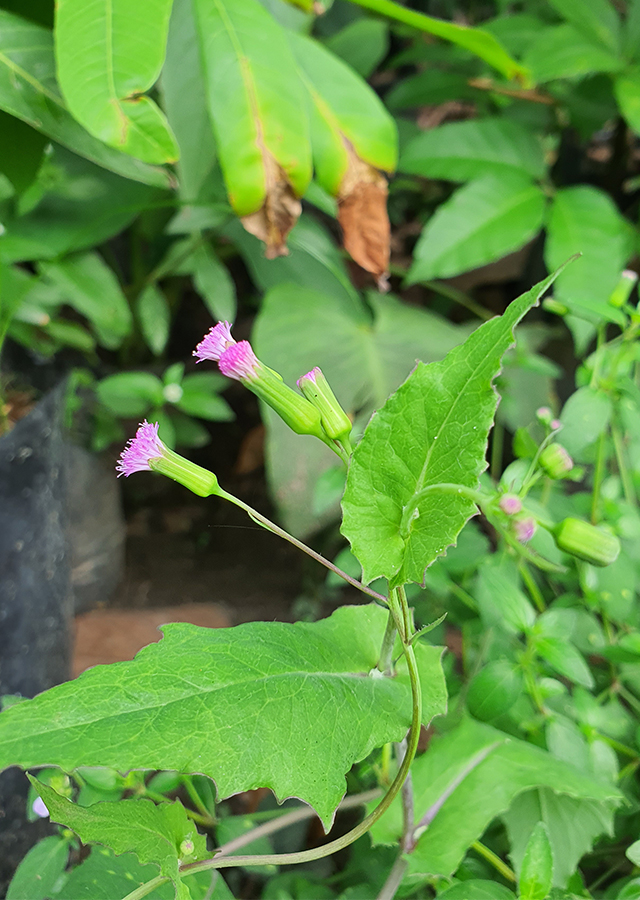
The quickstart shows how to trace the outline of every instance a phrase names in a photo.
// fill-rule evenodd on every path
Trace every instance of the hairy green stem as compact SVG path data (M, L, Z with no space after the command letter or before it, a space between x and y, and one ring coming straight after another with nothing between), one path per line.
M387 598L350 576L330 561L306 545L235 496L219 488L216 494L242 509L255 521L273 533L282 538L333 572L352 586L386 606L388 602Z
M624 457L624 451L622 437L617 425L612 425L611 430L614 446L616 458L626 501L634 508L637 504L635 489L632 478Z
M598 442L597 449L596 462L595 466L590 519L592 524L597 524L599 517L598 511L600 498L600 492L605 471L605 449L606 443L607 427L601 433Z
M540 613L544 612L546 609L546 604L543 596L538 586L525 561L521 559L518 568L528 590L530 595L532 598Z
M376 899L377 900L393 900L408 868L408 863L405 859L401 850L381 890Z
M408 774L417 749L421 726L422 710L421 690L417 665L413 649L409 644L405 650L411 686L413 706L412 721L408 739L408 748L400 768L393 782L377 807L358 825L348 833L329 843L313 849L293 853L246 856L217 856L207 860L188 864L181 867L181 874L195 873L213 868L265 865L289 865L309 862L326 857L348 846L369 831L373 824L384 814L400 791Z
M517 881L514 871L505 863L491 850L479 841L475 841L470 847L474 850L486 860L507 880L513 883Z
M393 651L397 630L393 613L390 609L388 616L386 627L380 654L380 658L377 667L383 674L390 676L392 672L393 662Z
M157 877L141 885L136 889L127 895L123 900L140 900L158 887L170 880L167 876L157 876Z

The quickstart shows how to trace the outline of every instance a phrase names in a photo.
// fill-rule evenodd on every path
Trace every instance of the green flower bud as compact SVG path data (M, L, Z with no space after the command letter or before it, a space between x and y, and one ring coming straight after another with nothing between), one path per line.
M323 426L326 433L335 440L341 440L351 435L352 423L339 403L320 368L316 367L300 378L296 383L304 395L320 412Z
M621 549L618 538L602 529L582 520L574 518L567 518L560 523L553 532L556 544L561 550L596 566L603 567L615 562Z
M638 280L638 276L636 272L632 270L624 270L621 274L620 278L616 287L609 298L609 304L619 309L624 306L628 300L631 292Z
M553 479L560 479L566 476L573 468L573 461L564 447L558 443L550 443L541 453L539 459L539 463L546 473Z
M556 300L552 297L547 297L542 302L543 308L549 312L561 316L565 316L569 311L568 307L564 304Z

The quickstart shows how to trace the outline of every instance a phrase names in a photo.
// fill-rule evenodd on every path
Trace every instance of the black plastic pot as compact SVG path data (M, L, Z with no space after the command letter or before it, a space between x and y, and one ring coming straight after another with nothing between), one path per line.
M63 384L47 396L0 441L0 694L17 694L30 697L68 678L70 673L73 600L65 532L65 451L61 429L64 389ZM12 769L0 775L0 897L19 862L31 845L51 828L47 820L28 823L25 816L28 782L22 772Z

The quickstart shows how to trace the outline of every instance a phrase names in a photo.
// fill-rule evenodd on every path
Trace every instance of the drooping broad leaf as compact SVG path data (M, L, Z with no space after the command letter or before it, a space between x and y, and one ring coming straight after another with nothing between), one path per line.
M49 30L8 12L0 9L0 108L26 122L34 128L82 156L125 177L148 184L168 188L173 181L169 172L146 164L108 146L87 132L67 110L56 82L52 34Z
M499 175L489 174L472 181L460 189L436 211L421 234L414 252L414 261L407 278L407 284L453 276L496 260L521 247L536 235L543 224L546 202L544 193L525 175L516 171Z
M460 725L431 743L427 751L412 766L415 815L417 824L427 815L426 829L420 836L415 849L409 857L409 872L448 876L458 867L470 845L482 835L493 818L506 812L517 796L540 786L546 789L545 794L572 802L576 811L584 801L599 810L603 820L612 815L612 809L624 799L614 786L596 780L539 748L489 726L464 719ZM396 842L402 835L402 804L395 801L390 810L371 828L374 841L382 843ZM525 835L524 846L534 825L536 818Z
M490 117L446 124L426 131L412 139L403 151L398 168L403 172L454 181L465 181L490 172L499 175L515 171L535 178L543 176L545 166L541 144L532 131L519 123L506 118Z
M389 172L394 171L397 161L397 131L395 123L376 94L367 83L338 58L315 40L291 32L287 35L310 97L311 133L315 169L318 182L332 195L338 195L349 164L349 156L345 139L349 142L360 159L374 167Z
M548 233L545 245L545 261L551 271L573 254L581 253L582 257L560 274L553 295L573 312L597 323L601 318L621 324L624 320L619 311L607 302L633 249L630 243L628 226L609 196L594 187L583 185L559 190L554 198L548 224Z
M449 349L461 341L467 332L432 313L402 304L392 297L371 293L369 302L375 314L372 322L359 298L341 294L335 289L320 292L289 285L280 285L269 291L264 300L253 334L256 351L266 364L279 371L287 383L294 385L297 379L315 366L320 366L346 411L363 422L405 378L419 358L427 360L439 359ZM315 485L321 473L336 462L334 455L319 441L293 434L275 414L265 409L267 428L267 464L269 480L287 527L299 536L312 531L324 520L312 513Z
M80 765L109 766L123 772L132 769L157 769L204 773L215 780L220 798L260 786L270 787L280 799L295 795L314 807L327 827L345 790L345 773L376 746L403 738L411 721L411 697L407 673L402 671L393 679L369 675L377 663L387 616L380 606L341 607L330 618L314 623L281 624L256 622L229 629L210 629L182 624L166 625L164 639L143 649L133 661L90 669L77 678L0 713L0 767L57 765L68 772ZM421 645L417 648L422 683L425 721L444 711L446 696L438 648Z
M179 147L180 155L177 165L181 198L188 203L195 203L204 182L213 167L216 157L215 143L207 110L205 89L200 57L197 47L197 33L192 0L174 0L169 27L166 57L161 76L161 91L166 115Z
M179 800L158 805L146 798L127 799L114 802L99 802L86 807L77 805L59 794L51 787L29 776L32 783L50 812L51 819L72 829L84 843L99 842L113 849L116 854L133 851L142 864L153 863L159 866L160 874L178 883L180 862L198 861L208 856L206 837L198 832Z
M175 139L161 110L145 93L154 85L160 73L165 54L172 0L138 0L133 4L126 0L58 0L56 5L55 44L58 77L63 96L73 116L95 137L145 162L155 164L175 161L179 153Z
M620 800L602 802L602 798L588 793L576 793L556 788L550 782L540 779L539 786L517 796L508 811L503 815L511 845L510 855L515 868L519 872L530 835L537 822L544 821L548 830L554 859L553 884L558 887L564 887L575 870L580 858L589 851L599 836L612 833L614 809ZM615 788L610 787L611 794L615 795Z
M426 365L420 362L410 376L373 417L353 455L342 505L344 514L342 530L362 566L366 583L383 575L396 584L408 581L422 582L426 568L453 543L468 518L477 510L475 504L466 496L434 487L441 483L458 484L474 490L486 465L485 452L499 397L492 384L500 370L502 357L514 340L513 329L530 308L537 303L556 276L552 275L513 302L502 316L485 323L441 361Z
M195 0L195 10L203 61L209 110L231 205L240 217L259 212L276 181L284 187L288 184L294 196L302 196L311 178L311 158L307 118L304 112L300 79L284 31L257 0Z
M128 303L114 273L96 252L85 252L71 255L59 261L42 263L42 271L48 281L60 289L65 301L89 319L96 332L99 342L110 349L118 348L130 329L132 316Z
M598 72L618 72L624 65L623 59L587 37L572 25L565 23L545 28L532 40L524 59L526 65L530 67L537 82L548 82L556 79L582 76Z

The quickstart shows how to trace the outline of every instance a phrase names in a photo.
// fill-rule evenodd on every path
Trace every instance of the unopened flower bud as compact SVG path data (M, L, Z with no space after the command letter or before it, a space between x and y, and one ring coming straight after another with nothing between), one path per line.
M513 520L513 527L516 538L521 543L526 543L532 539L535 533L537 526L535 521L531 515Z
M556 431L561 429L563 427L562 422L558 419L552 419L550 423L549 423L551 431Z
M638 279L638 275L635 271L626 269L622 272L618 283L609 298L609 304L617 308L621 308L628 301L630 294Z
M551 422L553 414L550 408L544 406L536 409L536 416L538 420L543 424L547 425Z
M570 309L564 304L552 297L547 297L542 301L542 305L545 310L559 316L566 316Z
M558 443L550 443L541 453L539 459L539 463L549 477L556 480L565 477L573 468L573 461L564 447Z
M617 558L620 551L620 544L617 537L585 521L574 518L566 518L554 529L554 539L559 549L593 565L602 567L612 564Z
M194 842L189 839L185 839L180 842L179 853L181 858L185 857L190 856L194 853L195 847Z
M139 471L156 471L180 483L199 496L208 496L219 493L219 486L216 476L209 471L182 457L171 450L161 441L158 435L159 423L149 423L145 420L139 427L135 435L127 444L120 456L116 469L118 476L128 476Z
M508 493L502 496L499 502L499 506L502 511L509 516L519 514L522 509L522 503L520 499L517 495Z
M352 428L352 424L348 416L339 403L320 368L316 367L296 381L298 386L308 401L320 411L322 423L325 431L332 439L340 440L348 437Z

